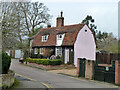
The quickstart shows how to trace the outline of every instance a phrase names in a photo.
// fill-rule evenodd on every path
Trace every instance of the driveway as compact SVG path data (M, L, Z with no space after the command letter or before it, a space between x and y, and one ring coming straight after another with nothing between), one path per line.
M41 83L51 88L117 88L117 86L114 86L116 85L101 82L97 82L89 80L80 79L76 78L74 78L64 75L54 73L45 71L40 69L35 68L23 65L24 64L20 64L18 60L12 60L11 66L10 68L15 71L16 75L18 75L22 77L24 77L32 81L37 82L37 86L38 85L39 85L38 83ZM43 88L42 86L41 88ZM27 83L26 84L27 86Z

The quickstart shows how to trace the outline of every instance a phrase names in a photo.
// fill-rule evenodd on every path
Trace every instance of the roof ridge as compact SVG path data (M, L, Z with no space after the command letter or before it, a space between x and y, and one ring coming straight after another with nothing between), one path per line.
M59 28L64 27L74 26L81 25L87 25L84 23L81 23L79 24L68 25L62 26ZM46 28L40 29L38 33L37 34L42 30L46 30L51 29L58 28L60 27L48 27L50 28Z

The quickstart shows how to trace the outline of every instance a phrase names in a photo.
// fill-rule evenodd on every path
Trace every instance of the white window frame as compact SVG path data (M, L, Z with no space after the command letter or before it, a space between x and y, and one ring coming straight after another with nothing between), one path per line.
M38 54L38 48L34 48L34 54Z
M45 48L39 48L39 50L40 52L38 53L43 54L45 50Z
M42 36L42 42L47 42L48 36L50 35L46 35Z
M57 40L61 40L63 36L63 34L58 34L57 36Z
M59 56L57 55L62 56L62 47L56 47L56 56Z

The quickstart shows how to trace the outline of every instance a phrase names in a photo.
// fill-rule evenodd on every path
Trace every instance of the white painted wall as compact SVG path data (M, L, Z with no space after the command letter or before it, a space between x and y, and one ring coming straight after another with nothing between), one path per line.
M67 64L68 61L69 63L69 49L67 48L65 48L65 59L64 63Z
M76 40L75 44L74 45L74 64L77 68L77 58L85 58L89 60L95 60L96 56L96 46L95 42L94 37L91 31L86 24L79 32L77 37ZM87 32L84 31L87 30Z

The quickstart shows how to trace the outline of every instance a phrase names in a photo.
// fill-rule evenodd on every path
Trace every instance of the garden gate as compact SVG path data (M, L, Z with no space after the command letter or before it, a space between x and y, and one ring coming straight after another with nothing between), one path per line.
M115 83L115 61L113 61L111 66L104 66L106 65L103 66L95 65L94 70L94 79L97 80L106 82L111 83Z

